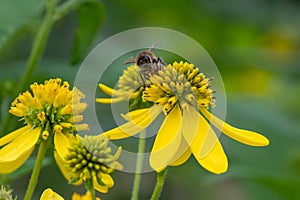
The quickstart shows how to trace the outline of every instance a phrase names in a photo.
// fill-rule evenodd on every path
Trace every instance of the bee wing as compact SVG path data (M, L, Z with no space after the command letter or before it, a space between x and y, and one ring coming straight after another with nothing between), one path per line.
M128 64L137 62L135 61L137 60L133 57L130 57L129 59L124 62L122 63L124 64Z

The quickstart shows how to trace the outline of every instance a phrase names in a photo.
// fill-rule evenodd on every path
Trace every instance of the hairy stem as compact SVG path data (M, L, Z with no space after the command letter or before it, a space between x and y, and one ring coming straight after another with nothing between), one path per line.
M146 130L143 130L140 134L138 149L137 161L136 165L136 169L135 174L133 187L132 191L131 200L137 200L141 182L141 176L143 161L143 155L145 147L145 140Z
M161 192L162 191L165 180L167 173L167 168L165 169L161 172L157 173L157 179L155 187L153 193L151 197L151 200L158 200L160 196Z

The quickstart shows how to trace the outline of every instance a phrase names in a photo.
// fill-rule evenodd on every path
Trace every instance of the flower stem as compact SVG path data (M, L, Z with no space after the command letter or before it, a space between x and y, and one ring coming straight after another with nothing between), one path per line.
M34 41L33 46L31 50L27 64L26 70L18 86L17 91L21 91L24 86L28 81L33 72L37 66L39 60L44 50L50 34L52 27L54 23L53 16L57 2L57 0L47 0L46 7L46 13L42 23L39 29L36 37Z
M167 168L165 169L161 172L157 173L157 179L156 183L155 188L151 197L151 200L158 200L160 196L164 183L167 173Z
M39 174L40 171L42 166L42 162L45 156L47 149L48 145L47 141L42 141L39 148L37 156L35 165L30 179L24 199L24 200L28 200L32 199L32 197L34 190L35 189Z
M46 13L42 23L38 31L37 35L35 39L28 59L26 69L19 83L16 88L15 94L13 95L17 95L23 89L24 85L26 85L30 78L30 77L36 68L39 60L44 50L50 34L54 21L53 16L54 12L57 2L57 0L47 0L46 11ZM12 118L12 115L8 115L6 119L4 124L3 131L6 132L10 126Z
M131 200L136 200L138 199L138 195L140 187L141 179L141 174L143 162L143 155L145 147L145 140L146 130L142 130L144 131L141 131L139 140L138 151L137 159L136 168L135 174L133 187L132 191Z
M95 200L95 192L93 178L90 178L86 180L85 184L86 188L91 194L91 196L92 200Z

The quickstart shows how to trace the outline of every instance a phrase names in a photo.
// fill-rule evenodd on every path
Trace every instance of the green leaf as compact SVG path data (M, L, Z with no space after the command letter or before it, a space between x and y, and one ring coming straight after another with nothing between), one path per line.
M99 1L87 1L80 4L77 10L78 18L78 27L75 34L74 41L71 53L71 59L70 61L72 65L74 65L80 62L86 54L89 47L92 43L102 23L104 16L104 8L103 4Z

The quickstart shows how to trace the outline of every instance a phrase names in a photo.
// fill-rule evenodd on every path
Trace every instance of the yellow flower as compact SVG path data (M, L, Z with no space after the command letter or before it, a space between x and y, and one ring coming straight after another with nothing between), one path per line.
M154 103L153 107L138 109L130 112L123 116L128 122L118 127L103 133L112 140L126 138L134 135L146 128L156 119L159 114L163 112L166 116L157 134L150 156L150 164L153 169L159 172L168 166L177 166L182 164L189 158L191 154L196 158L199 164L209 171L218 174L225 172L228 167L228 163L226 155L214 131L210 125L210 123L228 136L242 143L253 146L265 146L269 144L268 139L262 135L254 132L233 127L210 113L209 108L215 106L214 92L210 87L211 79L207 78L192 64L180 62L181 63L174 62L173 65L168 65L156 75L150 77L151 84L146 87L143 93L143 100Z
M122 101L136 98L140 93L139 88L143 85L142 82L141 78L139 74L139 67L136 65L131 65L125 70L124 71L122 76L120 76L117 87L119 89L115 90L103 84L99 84L99 88L105 92L107 94L113 97L114 98L96 98L96 102L106 104L121 102Z
M74 193L72 196L72 200L92 200L92 197L90 192L88 190L85 195L81 195L77 193ZM96 197L96 200L100 200L100 198Z
M96 102L104 104L109 104L118 103L124 101L130 101L130 110L133 110L142 105L143 107L147 107L152 106L152 104L148 102L143 101L142 98L142 92L144 87L143 84L140 73L139 74L140 68L136 65L131 65L125 70L124 71L122 76L120 76L116 89L113 89L101 83L99 84L99 88L105 93L110 96L112 97L110 98L96 98Z
M41 200L63 200L65 199L51 189L49 188L45 190L44 191L41 196L40 199Z
M85 130L89 127L85 124L74 125L76 123L82 121L83 118L81 114L87 106L87 104L79 101L85 96L76 88L69 90L69 84L66 82L62 83L61 78L46 80L43 85L35 83L30 86L31 92L27 91L20 95L12 102L11 106L10 113L21 118L20 120L24 120L25 126L14 131L1 138L0 139L0 146L5 146L0 149L0 173L11 173L21 166L28 158L34 149L36 144L43 140L54 141L55 148L66 148L60 139L63 138L67 138L76 130Z
M58 150L55 154L55 158L58 165L65 178L71 183L76 185L80 185L84 182L91 180L94 188L98 191L103 193L107 193L109 188L110 188L114 185L114 181L109 174L115 169L122 169L123 166L118 162L116 161L121 153L121 147L119 147L115 155L111 155L111 148L107 146L109 141L107 137L103 136L86 136L82 138L77 135L73 136L71 140L65 139L65 143L68 147L67 151L62 151Z

